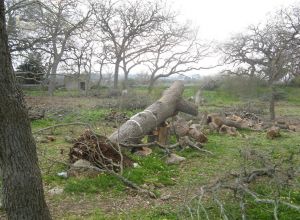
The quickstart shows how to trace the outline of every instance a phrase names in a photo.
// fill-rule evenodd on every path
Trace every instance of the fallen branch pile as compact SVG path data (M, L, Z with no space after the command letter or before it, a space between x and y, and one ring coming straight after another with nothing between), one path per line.
M106 137L95 134L90 130L86 130L84 134L83 134L78 138L73 146L70 150L69 156L71 164L80 159L86 160L90 162L95 166L101 169L106 168L111 170L120 171L120 166L129 167L133 167L133 161L127 156L122 154L120 147L108 140Z
M294 154L292 153L289 158L280 164L272 162L270 158L254 150L247 149L240 152L244 160L239 173L230 173L219 179L211 184L202 186L198 194L191 199L185 206L192 217L193 215L199 215L198 211L196 213L192 210L202 210L204 216L209 220L208 212L203 203L203 198L211 199L218 208L221 217L224 219L236 218L237 217L232 217L230 212L227 208L227 203L222 201L220 194L231 192L235 199L235 202L238 202L240 207L241 219L247 219L247 211L250 201L260 204L269 204L273 206L273 218L277 220L279 213L278 209L282 206L300 212L300 206L295 204L291 201L287 201L288 197L282 197L282 193L281 190L286 186L292 186L292 180L296 179L299 175L295 169L294 159L293 161ZM255 182L263 183L264 182L271 192L270 192L265 195L261 195L255 191ZM253 167L253 160L260 165ZM194 207L195 203L197 207Z

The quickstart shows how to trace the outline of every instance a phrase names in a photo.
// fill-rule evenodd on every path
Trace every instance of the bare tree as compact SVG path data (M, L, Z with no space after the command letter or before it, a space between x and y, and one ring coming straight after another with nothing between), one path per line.
M36 4L29 4L29 1L20 1L18 6L27 5L23 7L17 7L11 6L11 8L19 9L16 17L19 21L16 25L18 35L11 35L10 42L11 42L10 46L12 51L16 51L18 52L30 49L34 51L39 51L48 61L48 67L47 74L49 82L48 91L49 95L52 95L55 88L56 75L60 64L64 59L64 54L69 48L69 44L72 38L80 33L92 14L90 9L85 14L81 13L80 8L83 4L74 0L63 0L57 1L53 0L47 1L42 0L33 2Z
M67 48L67 45L70 40L72 36L78 34L78 30L80 30L86 23L91 15L91 11L89 11L83 16L78 18L73 16L75 12L78 5L77 1L71 0L62 0L57 3L56 1L49 1L51 7L53 12L50 14L46 14L42 19L38 20L39 24L44 27L47 34L51 36L51 41L49 47L51 47L50 52L52 56L52 61L51 70L49 78L49 84L48 91L49 95L53 95L55 87L55 80L59 64L62 60L64 54Z
M224 71L231 74L246 75L252 77L257 76L264 80L266 80L271 91L269 108L271 121L275 119L275 110L276 90L275 83L285 78L289 74L290 74L295 64L293 56L300 53L295 53L294 47L293 45L298 34L299 25L294 31L291 27L288 27L281 14L277 14L281 18L276 17L264 25L250 26L246 33L236 35L228 42L223 45L222 51L224 54L224 60L226 64L233 64L233 69Z
M114 58L114 88L117 89L118 85L118 80L120 67L122 60L126 58L131 59L127 53L129 49L132 49L134 44L138 42L142 42L145 37L152 31L155 30L159 23L167 19L163 14L164 6L159 4L159 2L155 2L153 3L149 1L145 2L137 1L114 2L106 1L104 3L100 3L95 8L98 24L101 30L103 41L107 41L107 48L109 48L113 58ZM123 66L127 71L126 65L127 61L124 61ZM126 78L128 74L126 71ZM132 54L130 55L134 56L136 55Z
M7 31L9 39L9 44L10 50L12 54L23 52L30 49L35 45L39 43L45 44L50 41L50 37L45 35L36 34L40 30L38 26L35 25L33 21L34 21L36 17L40 17L43 6L46 10L51 10L39 0L5 0L6 5Z
M175 74L180 74L191 71L196 70L205 69L206 67L201 66L199 62L207 56L208 57L209 47L199 43L197 37L197 31L191 29L188 24L182 25L174 20L167 23L158 29L155 35L151 40L152 42L156 42L156 46L152 48L148 54L148 61L146 64L151 74L150 78L149 89L149 93L153 87L155 82L160 78L168 77Z
M3 200L5 209L7 213L8 219L51 219L49 211L45 202L41 174L39 169L35 142L31 133L30 121L28 115L24 102L22 93L16 85L16 80L13 71L8 44L5 23L5 19L4 0L0 0L0 5L0 93L0 149L1 153L0 158L0 162L2 173L4 199Z
M155 46L151 43L153 42L149 42L145 44L143 44L137 43L127 51L127 53L124 52L122 58L122 62L121 67L123 71L124 75L124 80L122 84L123 88L123 89L127 89L128 83L128 77L130 72L136 67L141 65L147 61L148 59L146 55L146 54L151 51L149 50ZM146 41L146 39L143 40Z

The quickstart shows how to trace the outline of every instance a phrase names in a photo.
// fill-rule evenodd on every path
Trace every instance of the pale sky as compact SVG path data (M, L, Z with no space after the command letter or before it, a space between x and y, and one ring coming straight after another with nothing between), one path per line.
M287 6L300 1L290 0L169 0L172 2L173 8L181 13L183 17L192 21L195 25L199 26L199 31L200 37L211 40L215 39L221 41L227 38L233 33L240 32L250 24L255 24L266 19L268 13L275 11L283 6Z

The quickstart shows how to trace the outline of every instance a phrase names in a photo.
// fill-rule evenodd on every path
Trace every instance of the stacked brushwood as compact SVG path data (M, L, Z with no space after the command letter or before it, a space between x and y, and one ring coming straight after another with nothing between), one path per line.
M125 155L122 155L118 146L110 141L105 137L96 134L90 130L86 130L76 141L72 148L70 149L69 156L70 162L72 164L81 159L88 161L94 166L100 168L100 169L107 168L111 170L118 171L120 168L120 166L129 167L133 167L133 162L130 158Z

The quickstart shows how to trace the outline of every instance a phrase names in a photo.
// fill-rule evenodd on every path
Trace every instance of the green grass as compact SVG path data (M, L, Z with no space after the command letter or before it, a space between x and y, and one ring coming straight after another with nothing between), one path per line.
M125 171L124 176L128 178L130 180L140 185L145 183L148 184L158 185L161 184L165 186L172 185L174 185L174 180L173 182L172 177L175 177L178 172L178 168L175 166L170 166L166 165L160 157L160 154L155 153L155 154L145 158L138 157L134 157L134 159L139 165L137 168L129 169Z
M46 118L42 119L36 120L31 123L32 129L36 129L43 128L55 125L56 124L56 120L49 118Z
M82 179L74 178L70 178L66 181L65 185L64 190L67 193L77 193L75 194L82 193L86 193L91 194L103 192L102 193L109 191L108 190L111 192L123 191L125 187L124 186L117 178L107 174L100 174L99 176L92 178L80 178Z
M294 87L283 87L279 88L285 93L286 93L287 97L287 100L286 100L289 104L300 105L300 88Z
M65 198L85 200L95 208L86 211L85 215L80 217L73 214L65 213L61 219L191 219L190 212L184 210L182 201L185 196L185 191L192 191L195 195L201 186L210 183L229 172L240 172L242 160L239 153L241 149L250 148L267 154L278 163L285 160L292 152L296 153L295 164L300 164L299 152L300 148L300 137L299 133L281 131L282 137L272 140L267 139L265 132L255 132L247 130L240 130L241 136L234 137L212 133L208 134L208 141L204 148L214 153L211 155L188 148L175 153L185 157L186 161L178 165L169 166L164 163L165 158L163 153L156 149L150 157L143 158L129 155L139 164L138 168L124 169L124 176L138 185L152 189L158 195L164 192L176 193L181 199L179 203L175 200L163 202L159 200L150 200L150 204L146 207L140 207L130 208L118 213L101 209L97 203L96 197L100 195L103 199L111 197L126 203L128 198L135 199L127 195L127 187L119 180L107 174L103 174L93 178L73 178L64 179L57 176L58 172L67 170L66 166L48 161L43 156L39 158L45 185L49 188L57 186L64 188L64 192L62 196L53 197L54 206L62 206ZM89 109L81 107L80 109L73 109L65 113L63 118L53 114L44 119L32 122L33 131L59 123L82 122L91 124L95 129L104 127L109 130L108 134L113 130L112 125L103 120L110 110L102 108L93 108ZM70 135L77 137L82 133L83 127L71 128L56 128L53 134L58 138L55 142L38 145L38 150L59 161L67 161L68 150L72 145L64 141L64 135ZM221 89L213 91L203 91L203 95L206 101L204 106L199 111L207 110L209 112L217 111L224 107L244 104L245 98ZM278 102L277 107L278 115L300 117L300 88L293 88L279 88L287 95L285 100ZM268 205L258 204L251 199L247 197L247 219L272 219L272 207ZM220 197L225 204L226 211L230 219L240 219L239 201L227 192L221 192ZM281 198L300 205L299 185L282 189ZM262 181L251 185L252 189L264 197L271 195L274 187L267 181ZM219 208L208 197L203 204L206 208L211 219L220 219ZM300 219L298 213L285 207L279 207L279 219ZM200 219L206 219L203 211L199 210L199 204L196 202L191 205L191 210L196 220L198 209ZM194 96L197 86L187 86L183 95L185 98ZM267 88L257 88L257 95L250 101L259 102L261 94L266 93ZM163 86L155 89L151 96L158 97L165 88ZM146 88L142 87L133 91L139 94L147 94ZM127 110L126 114L129 118L140 110ZM54 95L61 96L68 96L67 91L59 91ZM31 91L26 94L37 95L43 94L36 91ZM65 155L60 154L61 149L65 149ZM176 142L175 138L171 136L171 143ZM259 166L255 161L250 166ZM101 135L103 130L97 130Z
M153 186L162 186L175 185L171 178L175 176L177 171L177 168L173 166L168 166L161 160L157 156L153 155L144 159L136 158L136 160L139 164L139 167L135 168L126 169L123 176L127 178L131 181L139 185L145 184L153 184ZM69 193L95 193L104 192L110 190L118 191L122 192L125 188L123 183L117 178L107 174L102 174L97 177L93 178L83 178L79 179L75 178L70 178L66 180L65 187L65 191ZM55 177L55 182L57 179Z
M135 220L133 219L140 220L165 220L178 219L177 212L175 209L170 206L162 205L164 206L158 206L154 208L148 209L143 209L145 208L133 210L124 210L118 214L108 215L99 209L98 209L93 212L88 216L85 217L85 219L90 220L117 220L115 219L122 220L126 220L130 219ZM82 219L75 216L69 216L63 219L69 220L73 220Z
M214 91L203 91L203 95L205 100L205 104L208 105L230 105L240 103L240 102L239 98L233 95L222 90L218 90Z

